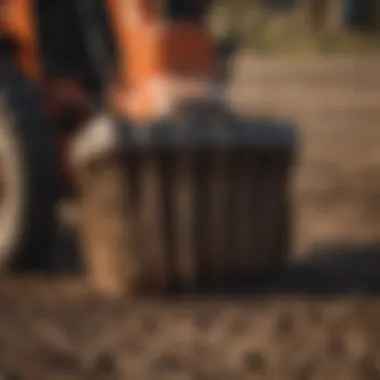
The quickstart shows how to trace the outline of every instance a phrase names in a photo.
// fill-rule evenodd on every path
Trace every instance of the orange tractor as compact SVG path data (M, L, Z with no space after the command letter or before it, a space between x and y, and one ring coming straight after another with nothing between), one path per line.
M0 216L0 264L3 268L9 265L42 268L51 266L51 244L54 237L57 200L70 188L83 206L82 231L87 266L94 278L131 277L119 270L124 264L133 273L139 272L154 287L169 286L197 278L207 283L216 278L251 276L254 267L278 270L286 258L288 237L287 170L292 157L294 137L289 129L260 120L242 120L230 112L225 99L225 81L228 75L228 61L234 49L233 39L216 44L203 23L208 4L204 1L166 0L0 0L0 138L2 189ZM100 207L104 198L115 197L115 189L119 189L121 219ZM113 190L114 195L95 197L104 178ZM115 260L115 250L135 261ZM252 258L263 257L261 267ZM112 215L114 224L106 222Z

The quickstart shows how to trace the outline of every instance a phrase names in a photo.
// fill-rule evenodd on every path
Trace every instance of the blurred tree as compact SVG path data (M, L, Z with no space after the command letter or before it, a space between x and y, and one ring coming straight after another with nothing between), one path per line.
M379 25L380 1L378 0L343 0L343 12L345 25L349 28L354 28L365 29L369 30L378 29Z
M380 1L378 0L372 0L373 13L374 17L374 25L376 30L379 31L380 31Z
M325 21L326 17L327 7L327 2L335 0L298 0L297 7L298 7L298 11L301 15L304 20L312 29L316 30L320 30L324 28Z
M332 31L340 31L344 28L344 24L343 11L346 0L328 0L327 3L326 16L324 28Z
M264 0L263 3L263 5L267 6L270 8L277 10L294 10L295 4L296 4L296 0Z

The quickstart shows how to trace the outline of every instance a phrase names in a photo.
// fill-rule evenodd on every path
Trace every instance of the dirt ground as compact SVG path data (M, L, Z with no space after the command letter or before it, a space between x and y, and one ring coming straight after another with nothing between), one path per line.
M204 299L116 301L105 300L95 296L79 279L3 279L0 286L0 378L9 379L258 379L342 379L373 380L380 379L380 300L377 295L380 290L380 157L378 150L380 143L380 60L373 58L346 58L303 61L244 58L237 64L236 77L231 93L234 105L244 112L273 114L296 121L300 139L299 164L294 169L293 203L294 209L294 256L284 277L276 284L250 296L234 295Z
M380 159L378 152L378 145L380 141L380 75L377 58L342 57L295 61L291 59L276 60L247 58L236 65L236 80L231 92L234 103L239 109L262 113L274 114L281 118L295 120L300 142L299 164L295 169L295 175L293 200L295 211L295 252L297 256L303 256L313 250L316 245L357 244L377 243L380 236L379 224L380 220L380 180L377 174L379 169Z
M1 290L0 362L3 378L44 379L278 379L330 379L339 378L371 380L379 378L380 336L378 332L378 322L380 315L380 304L378 300L353 296L332 300L297 297L261 296L247 300L231 300L141 301L135 303L103 301L93 296L73 281L59 284L38 284L33 279L32 286L7 283Z

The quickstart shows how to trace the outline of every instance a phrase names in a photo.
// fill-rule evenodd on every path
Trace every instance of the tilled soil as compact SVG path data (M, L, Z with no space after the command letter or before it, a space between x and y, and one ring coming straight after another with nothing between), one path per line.
M135 302L102 300L91 294L84 285L71 281L46 281L31 280L3 282L0 300L0 368L4 378L41 379L295 379L378 379L380 375L380 337L379 332L380 302L375 299L352 296L328 300L300 297L262 296L244 300L232 297L226 299L140 300Z
M379 168L380 77L377 73L378 60L349 58L317 62L267 61L256 58L244 70L239 69L235 94L238 105L248 111L254 110L293 118L297 121L301 139L300 164L295 168L294 197L295 216L294 223L295 259L305 260L290 265L280 282L246 294L174 299L104 300L93 294L84 283L75 278L4 278L0 285L0 379L175 379L272 379L276 380L339 379L375 380L380 378L380 284L380 215L378 208L380 189ZM59 245L65 262L71 251L70 246ZM244 91L249 89L251 96L246 96Z

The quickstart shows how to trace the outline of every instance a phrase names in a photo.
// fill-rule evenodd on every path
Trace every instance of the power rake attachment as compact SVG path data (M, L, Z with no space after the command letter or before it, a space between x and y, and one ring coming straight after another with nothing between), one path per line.
M292 126L279 124L263 119L244 119L230 114L219 118L203 115L203 110L191 109L185 116L146 125L130 126L109 116L100 116L91 121L76 138L71 154L79 189L79 199L82 218L80 228L82 247L90 282L102 293L110 295L166 294L174 292L186 293L222 289L226 290L255 283L257 279L276 278L286 262L290 247L289 231L290 217L289 181L296 148L296 139Z

